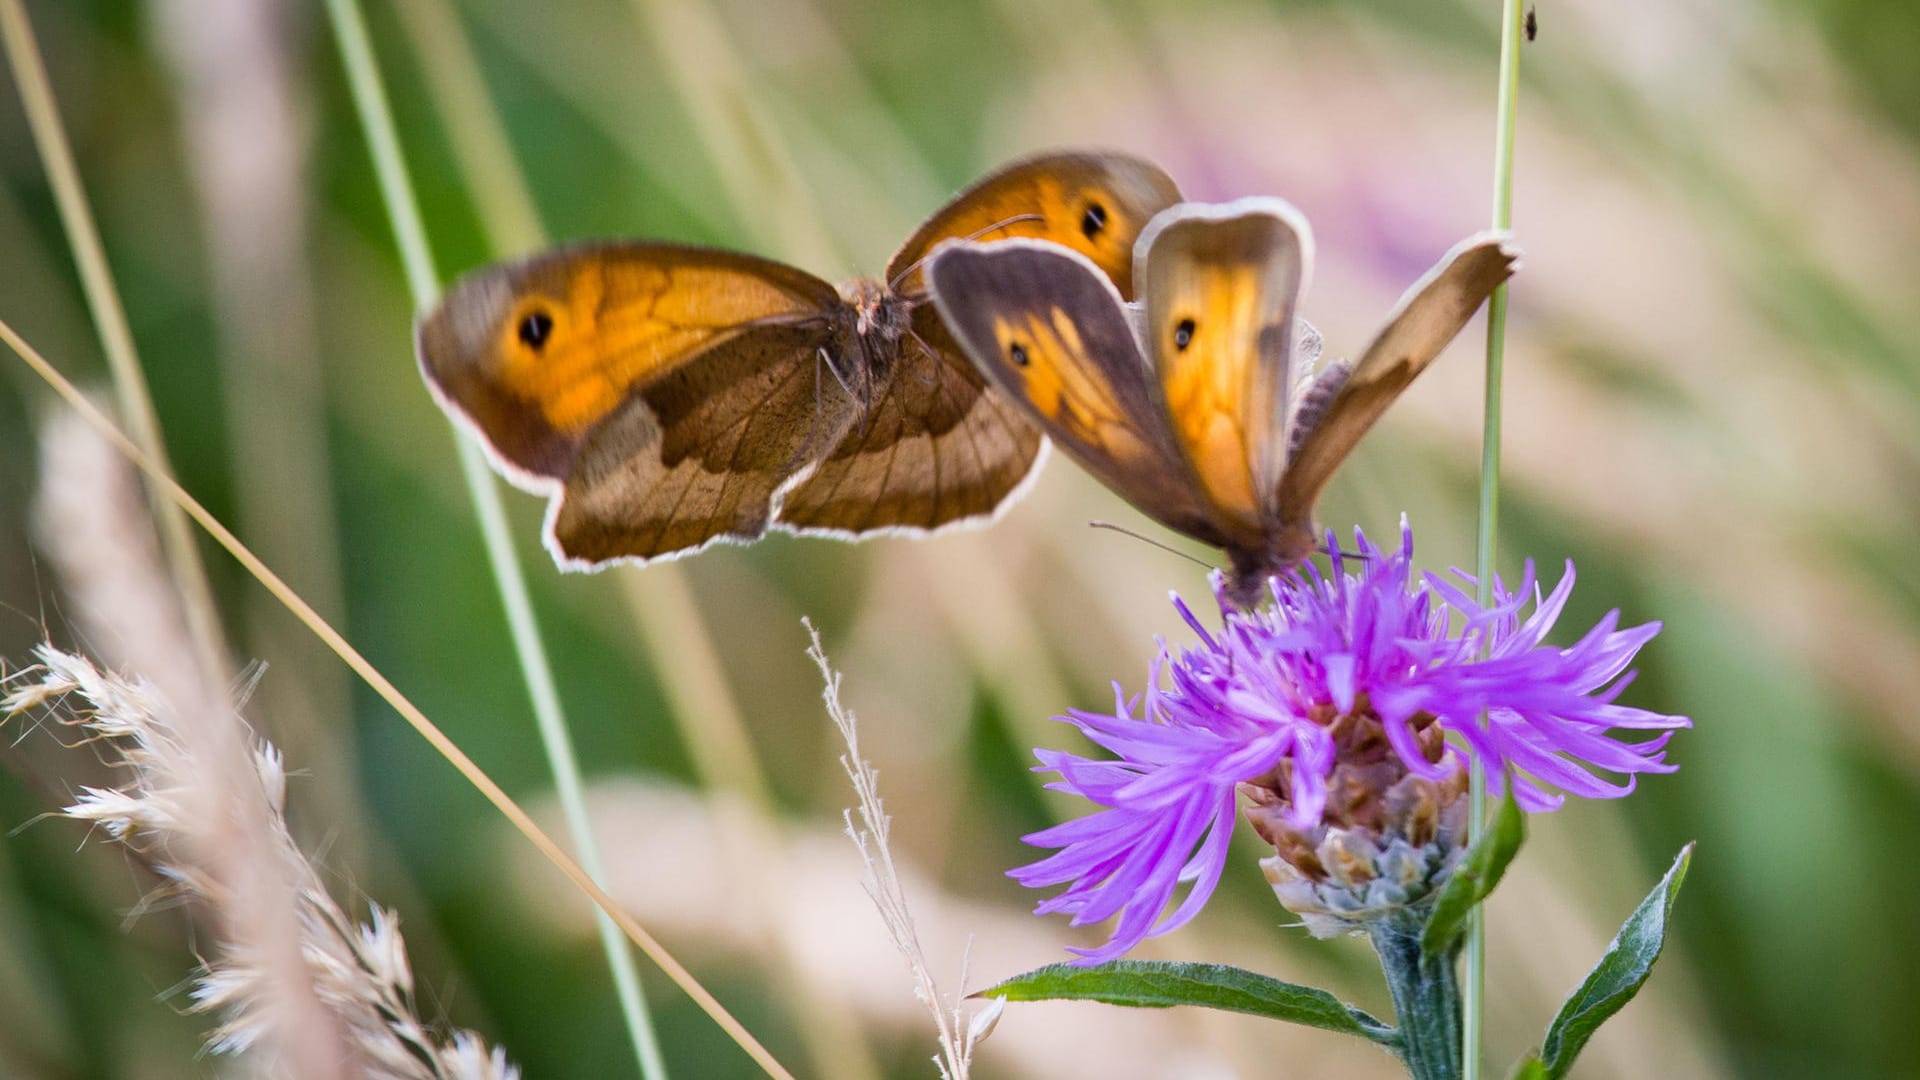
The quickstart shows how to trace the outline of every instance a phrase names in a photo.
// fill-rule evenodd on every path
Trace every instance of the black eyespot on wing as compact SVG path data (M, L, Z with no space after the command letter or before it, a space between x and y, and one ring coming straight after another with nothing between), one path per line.
M1174 344L1177 350L1184 351L1191 343L1196 327L1195 321L1191 318L1181 320L1176 326L1174 334Z
M1009 351L1010 360L1016 367L1025 367L1029 365L1030 359L1025 347L1017 343L1010 346Z
M1108 213L1105 207L1097 202L1091 202L1086 208L1081 223L1081 231L1088 240L1093 240L1105 227L1108 221Z
M554 325L552 317L544 311L536 310L524 316L518 325L517 332L520 341L538 352L550 338Z

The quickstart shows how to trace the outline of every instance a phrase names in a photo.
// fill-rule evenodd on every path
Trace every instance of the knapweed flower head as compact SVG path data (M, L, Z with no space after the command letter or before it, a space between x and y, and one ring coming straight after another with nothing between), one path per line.
M1039 913L1067 912L1079 926L1118 916L1112 939L1098 950L1075 949L1084 964L1114 959L1146 938L1181 926L1199 912L1220 879L1236 816L1237 791L1247 793L1253 825L1289 865L1292 884L1360 884L1347 905L1415 904L1450 872L1460 843L1466 757L1478 758L1497 792L1509 781L1522 808L1555 809L1567 795L1605 799L1629 793L1639 773L1673 771L1663 758L1666 741L1689 720L1615 703L1632 677L1627 666L1660 624L1621 629L1614 611L1569 647L1544 643L1575 583L1572 563L1550 594L1539 589L1530 562L1516 590L1496 580L1488 606L1477 604L1469 575L1413 575L1411 533L1403 521L1399 550L1382 552L1356 530L1357 556L1342 556L1330 535L1336 567L1355 561L1360 569L1323 574L1312 566L1271 582L1272 607L1244 614L1221 602L1223 625L1211 633L1176 595L1175 606L1200 642L1176 653L1162 642L1143 696L1130 700L1117 683L1113 714L1075 711L1063 718L1115 757L1099 759L1042 749L1039 769L1060 775L1049 787L1082 795L1100 810L1025 838L1057 852L1010 874L1028 887L1069 886L1037 907ZM1191 887L1176 910L1165 912L1181 882ZM1619 734L1659 731L1637 742Z

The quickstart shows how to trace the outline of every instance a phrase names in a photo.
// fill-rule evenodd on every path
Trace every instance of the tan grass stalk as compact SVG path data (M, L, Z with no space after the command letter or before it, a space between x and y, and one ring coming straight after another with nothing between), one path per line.
M266 1054L262 1074L392 1080L512 1080L520 1075L501 1052L466 1030L440 1036L418 1018L411 967L395 914L373 904L367 922L356 922L335 902L287 829L285 761L272 744L254 738L224 702L213 715L195 717L176 707L154 682L105 673L86 658L43 644L36 653L40 663L11 678L0 715L51 709L129 775L117 788L86 787L64 814L92 825L148 862L164 882L162 893L194 901L216 926L217 950L205 960L191 993L193 1010L221 1016L208 1041L215 1054ZM233 729L244 742L243 772L232 773L234 762L202 760L205 726ZM291 925L264 924L257 892L283 892L291 901Z
M342 1031L306 976L298 945L299 905L295 888L276 867L282 856L268 822L271 811L243 725L228 703L226 687L201 665L202 654L192 646L180 602L159 555L134 475L103 439L69 411L55 416L43 431L41 492L36 523L43 547L74 600L78 621L92 639L127 669L148 673L140 683L99 678L91 668L45 650L46 677L7 698L7 714L77 690L92 702L97 715L87 725L137 777L125 790L91 790L68 812L101 820L111 836L152 857L175 887L209 902L206 909L226 952L253 970L267 1053L313 1078L350 1076L355 1060Z
M325 643L483 796L572 886L584 894L771 1077L791 1076L765 1048L659 941L626 912L544 829L406 696L211 513L139 449L111 420L7 323L0 318L0 340L128 460Z
M628 775L608 775L591 782L587 793L595 828L608 846L607 887L631 911L719 968L762 963L762 942L782 933L802 943L799 992L836 1001L889 1046L920 1046L929 1035L928 1012L909 990L899 950L880 928L861 883L866 871L841 822L785 821L774 837L783 858L747 878L712 853L760 843L735 795ZM1209 1010L1134 1010L1064 1003L1009 1009L973 1058L974 1077L1098 1077L1102 1080L1209 1080L1270 1075L1274 1061L1286 1061L1289 1076L1387 1080L1405 1074L1392 1057L1361 1041L1329 1040L1310 1030L1259 1024ZM988 879L943 884L928 862L904 845L910 815L916 835L930 828L925 794L916 790L910 813L895 813L890 840L894 871L910 906L918 939L945 991L952 960L969 953L969 988L1061 959L1061 929L1031 915L1031 905ZM502 898L547 948L590 948L594 924L538 859L502 830L488 871L500 876ZM1183 942L1183 958L1270 970L1285 968L1340 987L1359 981L1341 960L1293 950L1272 934L1272 920L1257 912L1225 910ZM1581 946L1542 983L1531 982L1499 1000L1533 1000L1559 991L1569 965L1603 946L1614 925L1593 920ZM540 821L559 823L561 812L550 797L530 807ZM876 717L862 714L862 751L871 757ZM882 766L883 781L900 793L906 777ZM1102 938L1091 928L1068 936L1076 943L1094 945ZM782 901L775 909L758 903L754 892L776 893ZM842 700L860 695L847 685Z
M990 1034L1004 1007L1005 998L996 998L976 1010L969 1010L962 1000L943 996L926 958L889 844L890 817L886 814L878 790L878 774L860 752L856 716L839 701L840 674L831 667L819 635L809 620L803 620L811 636L809 655L818 665L824 683L823 701L848 750L840 759L858 798L858 825L853 810L843 811L847 836L854 842L865 868L864 889L879 911L890 938L906 960L915 982L915 995L933 1019L940 1051L933 1057L943 1080L968 1080L973 1053L978 1043ZM959 977L964 987L967 976L967 958L963 955Z
M45 64L21 0L0 0L0 35L28 121L81 280L82 288L110 367L120 405L134 441L163 477L173 474L131 331L59 112ZM187 517L157 489L150 494L174 582L184 600L184 622L201 660L198 666L210 671L225 671L229 660L213 595Z
M281 568L317 608L338 619L345 610L324 411L326 365L320 361L308 221L313 208L309 177L312 102L303 82L290 6L256 0L165 0L145 6L155 44L171 76L186 164L199 210L220 372L221 403L230 437L238 526L265 558ZM337 838L329 856L337 866L359 865L364 831L352 785L352 726L336 722L351 709L350 683L321 647L263 594L246 595L246 653L275 658L275 676L262 690L261 714L273 717L272 735L317 778L305 801L312 816L333 823Z
M663 71L687 113L735 213L753 235L772 238L772 248L815 272L838 272L844 261L794 166L794 155L761 103L753 79L722 21L707 4L682 0L632 0Z

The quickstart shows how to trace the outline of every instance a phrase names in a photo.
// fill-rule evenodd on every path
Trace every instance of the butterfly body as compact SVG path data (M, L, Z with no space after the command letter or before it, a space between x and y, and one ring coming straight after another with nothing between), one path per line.
M1281 199L1245 199L1224 205L1181 204L1164 211L1144 228L1133 257L1135 304L1077 253L1044 241L950 242L934 253L928 273L935 302L964 349L991 381L1078 462L1151 518L1228 553L1228 597L1245 607L1255 603L1267 578L1295 567L1318 547L1314 507L1333 471L1373 422L1453 337L1518 261L1504 237L1488 234L1464 240L1412 289L1358 362L1305 371L1318 353L1319 337L1297 314L1297 303L1311 272L1312 239L1303 216Z
M919 533L989 519L1025 489L1045 440L965 359L928 300L922 262L941 240L985 236L1056 236L1104 272L1130 280L1133 241L1156 212L1178 201L1178 189L1153 165L1119 154L1053 154L1018 162L978 182L931 217L890 261L885 277L834 285L785 264L740 253L646 241L568 247L478 271L457 282L416 327L417 350L425 379L446 411L483 440L496 466L518 485L549 497L546 543L566 569L676 557L718 541L749 542L772 528L850 538L892 531Z
M896 293L883 282L869 278L857 278L839 285L838 291L845 305L835 328L835 341L839 351L834 371L849 378L849 389L863 414L871 409L875 385L885 385L901 362L903 350L914 343L910 341L914 309L929 303L927 297L909 298Z

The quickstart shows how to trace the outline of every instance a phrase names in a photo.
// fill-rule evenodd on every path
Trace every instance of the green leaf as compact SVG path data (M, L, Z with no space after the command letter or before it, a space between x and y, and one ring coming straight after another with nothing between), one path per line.
M1055 1000L1091 1000L1126 1006L1155 1008L1190 1005L1251 1014L1359 1036L1390 1047L1398 1042L1394 1028L1320 989L1289 983L1231 966L1193 963L1120 960L1096 966L1050 965L1016 976L971 996L1022 1001Z
M1432 956L1447 956L1457 947L1472 909L1493 891L1524 840L1526 829L1524 815L1515 801L1510 784L1486 832L1466 855L1457 870L1441 889L1422 935L1421 950Z
M1545 1063L1545 1075L1552 1080L1565 1076L1577 1056L1598 1027L1634 997L1646 981L1662 949L1672 908L1689 866L1694 844L1684 847L1660 883L1631 914L1602 958L1562 1007L1547 1030L1540 1054Z
M1509 1074L1509 1080L1548 1080L1548 1072L1545 1064L1537 1055L1529 1054L1517 1062Z

